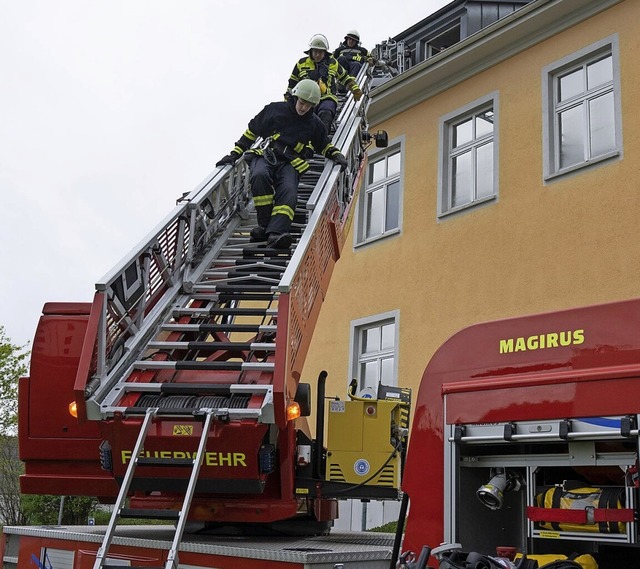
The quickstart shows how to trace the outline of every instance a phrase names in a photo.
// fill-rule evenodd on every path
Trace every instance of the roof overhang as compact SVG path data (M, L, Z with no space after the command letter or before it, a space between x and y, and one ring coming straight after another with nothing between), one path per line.
M497 64L625 0L534 0L528 4L447 49L441 53L422 62L372 90L368 116L369 124L375 125L423 101L428 99Z

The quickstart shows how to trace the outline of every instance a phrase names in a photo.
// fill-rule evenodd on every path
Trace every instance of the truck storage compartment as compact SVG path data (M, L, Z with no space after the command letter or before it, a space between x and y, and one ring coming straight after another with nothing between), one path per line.
M617 416L483 424L449 425L445 456L445 469L450 468L451 475L445 492L453 507L445 529L447 542L459 542L465 550L494 554L498 547L509 546L527 554L560 553L592 553L602 569L636 561L638 553L637 509L638 505L638 436L636 416Z

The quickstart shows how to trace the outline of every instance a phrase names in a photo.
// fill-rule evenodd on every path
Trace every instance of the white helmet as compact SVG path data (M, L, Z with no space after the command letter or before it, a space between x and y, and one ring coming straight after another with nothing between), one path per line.
M358 31L356 30L349 30L345 35L345 40L350 39L352 39L359 43L360 41L360 35Z
M309 49L317 49L327 51L329 51L329 44L327 38L322 34L316 34L311 37L309 44Z

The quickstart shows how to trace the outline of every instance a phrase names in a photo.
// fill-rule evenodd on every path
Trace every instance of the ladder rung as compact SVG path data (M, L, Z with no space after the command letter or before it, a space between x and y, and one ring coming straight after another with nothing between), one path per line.
M167 349L183 349L203 351L215 351L219 350L242 351L246 350L259 351L274 351L276 347L275 343L241 342L223 342L171 341L153 341L148 344L148 348L160 350Z
M143 361L136 361L133 365L134 369L163 369L186 370L204 370L213 371L217 370L234 371L273 371L275 363L269 362L239 362L217 361L160 361L147 360Z
M137 459L137 465L140 466L181 467L189 467L193 466L193 459L183 459L161 458L151 458L141 457Z
M119 514L121 518L130 518L153 519L160 519L175 520L180 517L180 512L176 510L167 510L145 509L140 509L122 508Z
M257 258L269 258L273 257L280 258L287 258L291 256L291 249L274 249L270 248L255 246L248 246L243 249L242 253L245 259L249 256L254 256Z
M275 315L277 314L277 309L268 309L258 308L240 307L236 308L222 307L216 307L209 309L209 314L227 315L250 316Z
M189 324L167 323L162 326L162 330L178 331L187 332L191 331L206 332L254 332L275 333L277 328L275 325L241 324Z
M269 301L273 300L275 296L274 292L269 293L247 292L219 292L218 295L220 302L237 301ZM201 290L201 292L205 292L205 290Z
M268 294L270 295L277 291L277 285L269 284L264 285L248 284L244 284L241 282L237 284L234 284L196 283L193 288L193 292L216 292L222 297L229 293L236 294L242 294L249 293L256 294L263 293L263 295L258 298L263 298L264 294Z
M269 392L272 387L268 384L234 384L192 383L178 383L172 382L152 383L126 382L119 384L119 387L129 393L158 393L176 395L222 395L226 396L234 394L239 395L244 395L263 394ZM159 408L158 413L163 411Z
M127 565L125 569L165 569L165 566L138 566L132 565L134 566ZM123 569L123 565L113 564L103 564L101 569Z
M231 420L242 420L251 419L258 420L262 415L262 410L259 408L254 409L242 408L235 409L235 408L222 407L215 410L217 415L222 415ZM165 408L159 410L156 415L160 418L170 418L191 419L199 414L200 409L186 408ZM117 409L126 416L136 416L143 415L147 412L147 407L131 407L123 409Z
M238 259L231 260L217 259L212 263L212 267L224 268L225 267L231 269L235 267L244 269L253 267L257 268L282 269L286 268L287 264L287 260L285 259L278 258L276 259L266 261L262 260Z
M282 267L264 267L260 268L260 273L256 272L255 267L248 266L246 267L234 268L231 270L226 270L226 268L215 269L209 269L203 273L203 277L208 279L227 280L229 281L234 280L237 282L261 280L263 281L275 281L279 282L279 278L286 268Z
M194 415L194 408L175 407L158 409L156 416L173 417L177 417L193 419ZM124 410L124 414L128 416L137 415L143 415L146 413L147 407L129 407Z

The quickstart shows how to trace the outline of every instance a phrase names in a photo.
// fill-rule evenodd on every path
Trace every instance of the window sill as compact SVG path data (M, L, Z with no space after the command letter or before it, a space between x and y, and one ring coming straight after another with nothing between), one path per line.
M458 207L452 208L444 212L439 213L437 217L441 219L446 217L460 212L465 211L480 205L496 200L497 196L495 194L490 196L473 201Z
M367 239L359 242L354 245L354 248L358 248L363 247L395 235L397 235L401 232L399 228Z
M559 178L571 173L593 166L612 159L620 157L621 153L618 149L611 152L581 163L559 170L556 172L548 174L544 177L544 181L551 181L557 178Z

